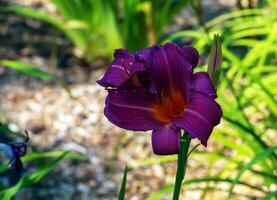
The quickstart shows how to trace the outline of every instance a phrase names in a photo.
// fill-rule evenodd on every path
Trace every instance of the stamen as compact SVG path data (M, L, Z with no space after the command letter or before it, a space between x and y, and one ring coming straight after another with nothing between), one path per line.
M174 91L169 94L167 94L163 91L162 91L157 100L153 107L154 107L155 112L154 114L156 119L163 122L168 123L172 121L181 117L182 117L182 115L186 106L183 96L180 91Z

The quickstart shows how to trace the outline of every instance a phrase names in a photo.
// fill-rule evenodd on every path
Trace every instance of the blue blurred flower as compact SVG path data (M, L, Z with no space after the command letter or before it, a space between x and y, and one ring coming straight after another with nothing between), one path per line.
M9 167L10 169L14 169L17 171L21 171L23 167L22 161L21 161L20 157L24 156L26 154L29 138L28 132L26 131L25 130L26 138L24 141L20 142L12 141L13 142L4 143L0 143L0 151L2 151L9 161Z

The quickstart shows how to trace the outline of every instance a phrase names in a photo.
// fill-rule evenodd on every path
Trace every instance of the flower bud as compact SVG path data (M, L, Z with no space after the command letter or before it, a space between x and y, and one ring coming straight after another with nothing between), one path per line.
M215 34L214 36L213 45L211 49L209 61L208 68L208 72L209 76L212 81L213 84L216 89L220 78L220 68L222 61L222 52L220 39L218 35L219 34Z

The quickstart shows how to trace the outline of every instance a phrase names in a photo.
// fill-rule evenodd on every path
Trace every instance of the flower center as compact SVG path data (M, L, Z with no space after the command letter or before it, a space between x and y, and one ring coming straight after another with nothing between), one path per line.
M169 94L164 94L166 93L162 92L161 95L160 101L156 102L153 107L155 111L154 114L155 118L160 121L166 123L168 123L176 119L181 118L183 113L186 106L186 104L182 94L180 91L174 91Z

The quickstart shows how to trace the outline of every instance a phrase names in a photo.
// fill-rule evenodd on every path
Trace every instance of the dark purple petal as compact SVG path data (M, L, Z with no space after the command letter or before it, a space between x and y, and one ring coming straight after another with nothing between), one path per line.
M153 105L153 96L149 95L146 89L138 89L136 90L130 90L120 91L110 90L108 96L106 100L106 106L104 112L105 116L113 123L118 126L125 129L137 131L145 131L154 129L158 129L163 124L154 119L154 110L151 106Z
M182 118L172 123L174 127L183 129L189 133L192 138L198 138L203 145L207 146L207 141L214 127L220 123L220 120L223 114L220 105L212 98L200 93L195 92L192 96L190 101L184 113Z
M102 79L97 81L98 84L104 87L118 87L124 83L130 76L131 71L131 67L134 61L134 56L123 49L116 49L114 53L114 60L109 67Z
M148 69L149 63L143 60L136 59L134 55L129 53L125 50L121 49L116 49L114 55L114 60L109 67L102 79L97 81L98 84L104 87L120 88L120 89L140 87L145 84L140 81L144 80L140 80L137 74L138 73L146 72ZM145 53L143 53L147 50L139 50L142 52L140 53L145 59Z
M151 60L150 54L151 56L151 51L152 47L148 48L147 48L140 50L139 50L135 52L135 56L137 60L145 62L149 62L150 58Z
M149 72L145 71L143 72L139 72L133 73L127 81L125 81L120 87L116 88L120 90L133 89L144 88L148 88L150 84Z
M158 155L168 155L177 154L179 153L180 143L179 145L180 135L180 130L174 129L169 126L165 126L167 127L162 127L161 129L155 130L153 131L152 136L152 144L153 152Z
M148 48L140 50L139 50L134 54L135 58L133 63L131 67L130 75L130 79L129 79L124 83L123 88L129 88L130 86L134 88L135 87L142 87L140 86L148 87L149 85L149 62L150 49L152 48Z
M199 60L199 54L197 50L191 46L187 45L186 45L181 49L183 49L183 53L186 58L188 59L194 69L197 65Z
M143 61L134 60L133 65L132 64L130 74L133 74L137 72L143 72L147 70L148 68L148 63L142 62Z
M175 91L179 91L183 94L185 99L188 97L188 91L190 84L192 74L191 69L191 64L183 57L182 49L173 43L168 43L163 46L154 46L152 49L152 62L150 68L150 72L151 82L152 88L156 90L159 94L161 91L168 92Z
M216 92L210 79L208 73L204 72L200 72L193 74L193 86L195 91L205 94L213 98L215 98L217 97Z

